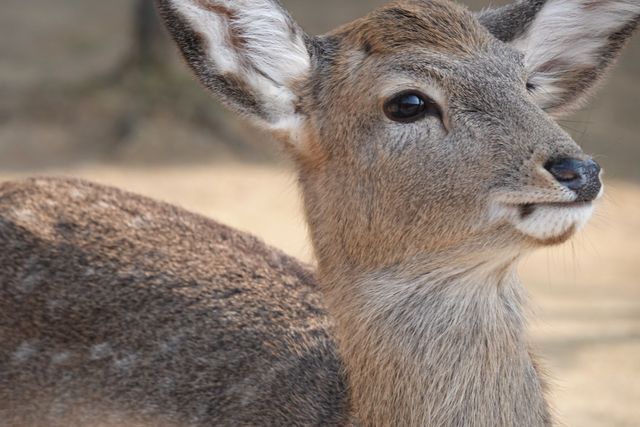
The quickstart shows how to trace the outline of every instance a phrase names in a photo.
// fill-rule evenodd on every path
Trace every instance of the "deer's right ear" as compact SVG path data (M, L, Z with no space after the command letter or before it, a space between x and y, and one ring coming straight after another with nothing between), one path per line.
M297 99L294 88L296 82L305 78L310 70L310 58L305 42L306 36L276 0L157 0L162 17L187 62L202 83L232 109L248 117L260 126L286 137L291 143L295 144L297 131L301 121L296 107Z

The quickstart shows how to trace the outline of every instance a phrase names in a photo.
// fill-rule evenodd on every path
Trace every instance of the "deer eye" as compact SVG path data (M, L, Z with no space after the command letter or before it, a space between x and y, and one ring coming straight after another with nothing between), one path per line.
M384 112L389 119L396 122L407 123L411 123L419 120L427 116L434 116L441 118L442 116L440 108L436 102L422 93L415 91L406 91L396 95L384 104Z

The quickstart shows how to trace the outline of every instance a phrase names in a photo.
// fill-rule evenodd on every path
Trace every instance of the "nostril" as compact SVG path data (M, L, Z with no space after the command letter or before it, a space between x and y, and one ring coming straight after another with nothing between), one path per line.
M577 201L592 201L599 195L602 185L600 178L600 173L601 169L598 163L591 159L585 160L581 160L573 158L561 158L550 161L545 165L545 169L561 184L567 188L574 191L577 196Z
M586 182L586 162L577 159L569 158L562 158L560 159L552 160L545 165L545 169L550 172L553 177L560 183L573 190L577 190L583 186Z
M551 171L553 175L559 182L567 182L574 181L580 178L580 174L576 170L559 168Z

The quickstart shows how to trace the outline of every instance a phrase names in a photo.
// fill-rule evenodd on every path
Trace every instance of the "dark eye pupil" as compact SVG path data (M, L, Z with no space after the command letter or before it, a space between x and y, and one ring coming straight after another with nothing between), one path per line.
M421 112L425 104L423 100L416 95L407 95L398 100L398 101L390 106L390 111L400 117L410 117L415 115Z
M387 102L384 107L385 113L389 119L397 122L408 123L419 120L425 116L431 111L437 112L439 107L432 101L418 93L405 93L396 96Z

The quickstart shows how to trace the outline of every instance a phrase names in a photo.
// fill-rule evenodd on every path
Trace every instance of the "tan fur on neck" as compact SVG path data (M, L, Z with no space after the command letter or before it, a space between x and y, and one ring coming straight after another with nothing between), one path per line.
M468 259L464 262L441 264L421 260L354 277L340 277L329 292L330 311L339 319L339 346L345 360L355 411L365 426L531 426L551 425L549 412L543 397L543 387L528 349L523 302L523 290L516 276L514 260L482 261ZM342 289L351 289L343 294Z

